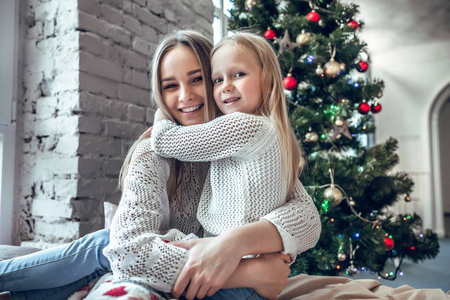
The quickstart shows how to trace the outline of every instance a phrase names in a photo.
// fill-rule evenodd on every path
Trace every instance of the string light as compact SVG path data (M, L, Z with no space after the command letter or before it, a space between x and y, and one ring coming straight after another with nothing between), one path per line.
M310 64L314 61L315 57L313 55L309 55L306 59L306 62Z

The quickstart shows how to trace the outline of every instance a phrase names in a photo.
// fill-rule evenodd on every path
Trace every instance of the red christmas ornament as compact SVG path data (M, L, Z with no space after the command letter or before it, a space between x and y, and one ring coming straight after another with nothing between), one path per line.
M380 112L382 108L381 104L380 104L376 101L375 100L372 104L371 109L372 113L376 113Z
M358 107L358 112L364 115L369 113L371 109L370 105L366 103L366 102L364 99L363 101Z
M291 73L289 73L288 72L287 77L285 77L283 81L283 86L284 84L285 89L290 90L295 90L297 86L297 81L294 77L293 78Z
M354 32L359 26L359 25L355 20L351 20L347 25L353 28Z
M361 61L358 63L359 67L358 71L361 72L365 72L369 69L369 65L368 63L364 61Z
M391 251L394 247L394 240L388 236L387 235L384 239L385 247L384 246L384 251Z
M275 39L276 35L275 31L269 27L266 31L265 30L264 36L266 39L271 40Z
M306 18L310 21L315 22L319 22L320 18L320 15L314 10L311 11L311 12L307 14Z

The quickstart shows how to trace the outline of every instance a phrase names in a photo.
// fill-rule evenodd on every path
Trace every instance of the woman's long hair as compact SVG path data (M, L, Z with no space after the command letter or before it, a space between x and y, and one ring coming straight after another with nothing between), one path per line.
M260 108L255 112L269 118L280 133L283 164L287 185L287 196L291 194L295 183L301 171L300 166L304 164L304 160L300 146L291 126L288 116L286 102L282 80L281 68L278 61L275 53L272 47L263 37L250 32L239 31L223 39L214 47L211 53L211 58L216 51L225 45L233 45L246 56L255 61L261 68L261 74L262 102Z
M165 36L160 42L156 49L152 60L151 75L151 85L153 98L157 106L174 122L178 123L173 117L165 104L162 94L161 83L161 61L166 54L176 46L181 45L188 47L192 50L200 63L206 98L205 109L205 122L212 120L216 114L216 107L213 100L210 61L209 57L212 47L211 42L198 32L189 30L179 30ZM183 164L179 161L175 160L175 164L172 164L171 173L172 180L168 183L168 195L170 200L176 199L182 205L178 196L182 193L178 188L182 188L183 174ZM150 136L151 132L147 131L130 147L121 169L119 177L119 188L123 189L125 180L133 153L140 142Z

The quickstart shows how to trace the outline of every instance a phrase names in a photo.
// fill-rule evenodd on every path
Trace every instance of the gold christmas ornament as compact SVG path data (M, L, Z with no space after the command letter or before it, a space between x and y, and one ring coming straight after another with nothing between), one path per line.
M326 199L330 199L333 201L332 206L335 206L340 204L343 199L343 195L341 191L337 188L336 187L334 183L334 169L329 168L329 172L331 181L330 187L326 188L323 193L323 197Z
M383 96L383 92L380 90L376 97L379 98L381 98Z
M305 142L310 143L314 143L318 142L318 140L319 138L317 133L315 132L308 132L307 134L306 132L305 138Z
M335 125L340 127L344 125L344 122L342 118L338 118L335 122Z
M339 75L339 74L341 71L340 64L333 59L335 58L331 58L329 62L325 63L324 67L324 71L325 75L329 78L334 78Z
M324 69L319 65L318 65L315 71L315 74L319 76L320 76L324 73Z
M407 202L411 202L412 200L412 199L409 194L407 195L406 195L404 199L406 203Z
M335 58L336 50L336 46L333 47L333 49L331 49L331 45L329 45L330 49L331 55L330 61L325 64L324 67L324 74L329 78L334 78L340 74L341 70L341 64L335 61L334 56Z
M342 251L338 253L337 258L340 262L341 260L341 262L346 260L346 254Z
M300 46L308 45L310 43L311 39L311 38L310 34L306 33L305 30L302 30L302 33L297 36L296 39L296 43Z
M337 188L336 188L334 184L331 184L331 186L324 190L323 197L326 199L330 199L333 201L332 206L336 206L340 204L343 198L343 195L341 191Z
M337 260L341 261L341 262L346 260L346 255L344 251L343 252L344 243L341 242L340 246L338 250Z
M246 0L245 3L245 8L247 11L251 11L253 8L253 7L257 5L258 1L256 0Z

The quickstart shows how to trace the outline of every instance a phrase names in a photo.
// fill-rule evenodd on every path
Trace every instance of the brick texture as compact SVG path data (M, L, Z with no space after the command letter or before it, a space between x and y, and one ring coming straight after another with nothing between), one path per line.
M104 223L103 216L103 201L119 202L120 194L117 190L118 176L123 159L131 142L152 124L155 105L150 103L149 66L158 40L169 31L178 28L197 29L212 40L213 5L211 0L84 0L70 1L48 0L27 0L20 3L20 45L20 71L18 115L18 140L23 142L18 149L17 194L19 209L17 237L27 246L53 245L70 241L102 227Z

